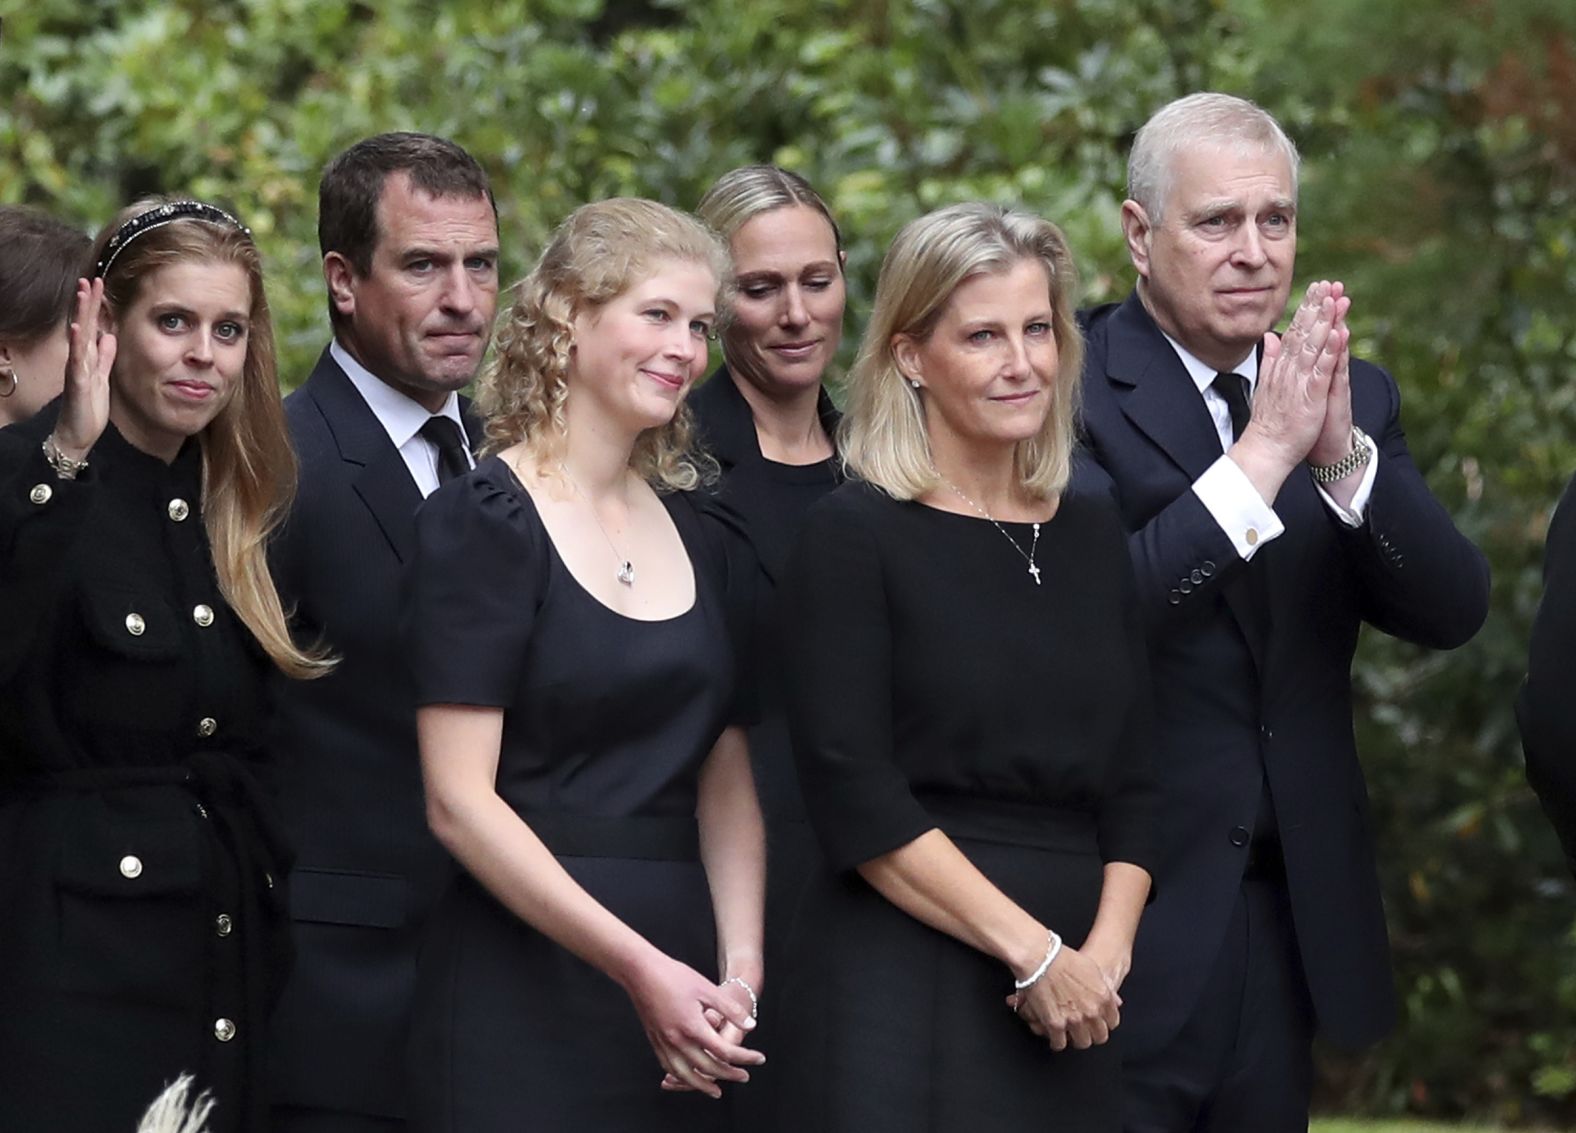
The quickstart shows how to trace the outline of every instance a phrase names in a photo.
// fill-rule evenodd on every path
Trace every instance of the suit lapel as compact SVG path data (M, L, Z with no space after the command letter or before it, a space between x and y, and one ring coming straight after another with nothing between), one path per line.
M1149 438L1186 474L1190 482L1203 473L1221 454L1219 437L1205 404L1176 353L1142 305L1135 291L1112 316L1106 372L1124 414L1132 424Z
M386 430L347 377L326 350L304 388L320 408L346 465L355 491L381 529L398 560L408 561L414 542L414 516L423 498L398 450L393 445Z
M1222 456L1220 437L1201 395L1173 348L1143 306L1136 289L1111 317L1106 374L1126 418L1145 435L1193 482ZM1223 586L1224 597L1239 626L1261 674L1266 666L1271 607L1267 556L1276 549L1272 543L1256 552L1253 561Z

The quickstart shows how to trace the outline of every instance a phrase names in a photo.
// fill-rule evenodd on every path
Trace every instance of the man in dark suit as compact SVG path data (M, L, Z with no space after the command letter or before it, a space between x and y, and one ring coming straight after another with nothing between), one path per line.
M329 163L321 180L319 232L334 338L305 384L284 402L301 469L296 505L273 550L279 591L301 642L320 642L339 659L333 674L315 682L279 682L276 762L282 809L298 855L289 886L297 952L294 974L275 1018L276 1129L289 1133L404 1129L404 1051L420 929L448 873L447 858L426 828L410 686L397 636L399 579L414 536L414 512L440 481L468 470L480 431L456 392L474 378L487 345L498 293L496 213L485 172L463 149L443 139L421 134L386 134L356 144Z
M1125 302L1086 312L1085 425L1088 449L1109 478L1126 522L1150 643L1157 711L1156 765L1164 798L1154 902L1143 916L1126 985L1121 1031L1129 1133L1194 1130L1264 1133L1306 1129L1314 1033L1351 1047L1377 1040L1394 1023L1393 988L1364 784L1353 739L1350 664L1362 621L1428 647L1451 648L1469 639L1487 614L1488 566L1430 493L1407 452L1394 379L1346 353L1348 300L1340 284L1314 283L1283 340L1267 334L1289 298L1296 242L1297 152L1275 121L1251 102L1203 93L1167 105L1135 137L1122 220L1138 286Z
M1570 870L1576 876L1576 696L1572 696L1572 673L1576 671L1576 480L1572 480L1565 490L1554 513L1546 538L1543 574L1545 588L1531 631L1527 676L1515 705L1525 756L1527 778L1560 839Z

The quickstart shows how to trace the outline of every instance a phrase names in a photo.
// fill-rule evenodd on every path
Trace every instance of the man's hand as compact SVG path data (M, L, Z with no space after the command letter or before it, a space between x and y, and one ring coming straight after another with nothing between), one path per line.
M1349 334L1344 319L1350 303L1341 284L1319 281L1311 284L1283 338L1267 332L1249 423L1228 456L1241 467L1267 504L1272 505L1287 475L1307 457L1325 430L1332 384L1345 352ZM1350 414L1348 394L1345 413Z

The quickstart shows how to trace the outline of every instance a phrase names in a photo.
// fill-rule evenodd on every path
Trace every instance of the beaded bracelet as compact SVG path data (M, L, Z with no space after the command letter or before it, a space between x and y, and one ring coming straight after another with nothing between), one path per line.
M750 999L751 1005L750 1017L755 1020L758 1015L758 999L756 993L749 983L739 976L733 976L724 981L724 987L728 984L736 984L744 990Z
M1062 948L1062 938L1053 930L1048 930L1048 943L1046 955L1037 968L1026 979L1014 981L1015 990L1021 993L1029 989L1041 979L1059 954Z

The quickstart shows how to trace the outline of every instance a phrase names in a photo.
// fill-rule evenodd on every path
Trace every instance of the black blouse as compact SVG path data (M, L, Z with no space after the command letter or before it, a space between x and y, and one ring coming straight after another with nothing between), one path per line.
M991 522L889 497L867 484L852 481L812 509L791 562L785 594L788 631L789 718L799 774L812 823L833 868L846 869L900 847L938 825L937 814L977 806L1043 806L1093 815L1102 858L1150 868L1149 688L1143 640L1132 600L1133 584L1127 548L1114 505L1103 495L1069 493L1041 531L1036 556L1044 582L1036 586L1023 557ZM1031 524L1002 524L1024 552L1032 546Z
M734 619L729 617L730 562L723 534L696 511L694 493L674 493L661 497L694 565L696 597L690 609L672 618L645 621L620 615L587 592L560 559L529 494L502 460L494 456L432 494L418 513L416 557L407 573L402 623L419 705L458 704L505 708L497 791L521 815L568 814L606 818L694 815L699 769L728 722L749 722L753 704L736 690Z

